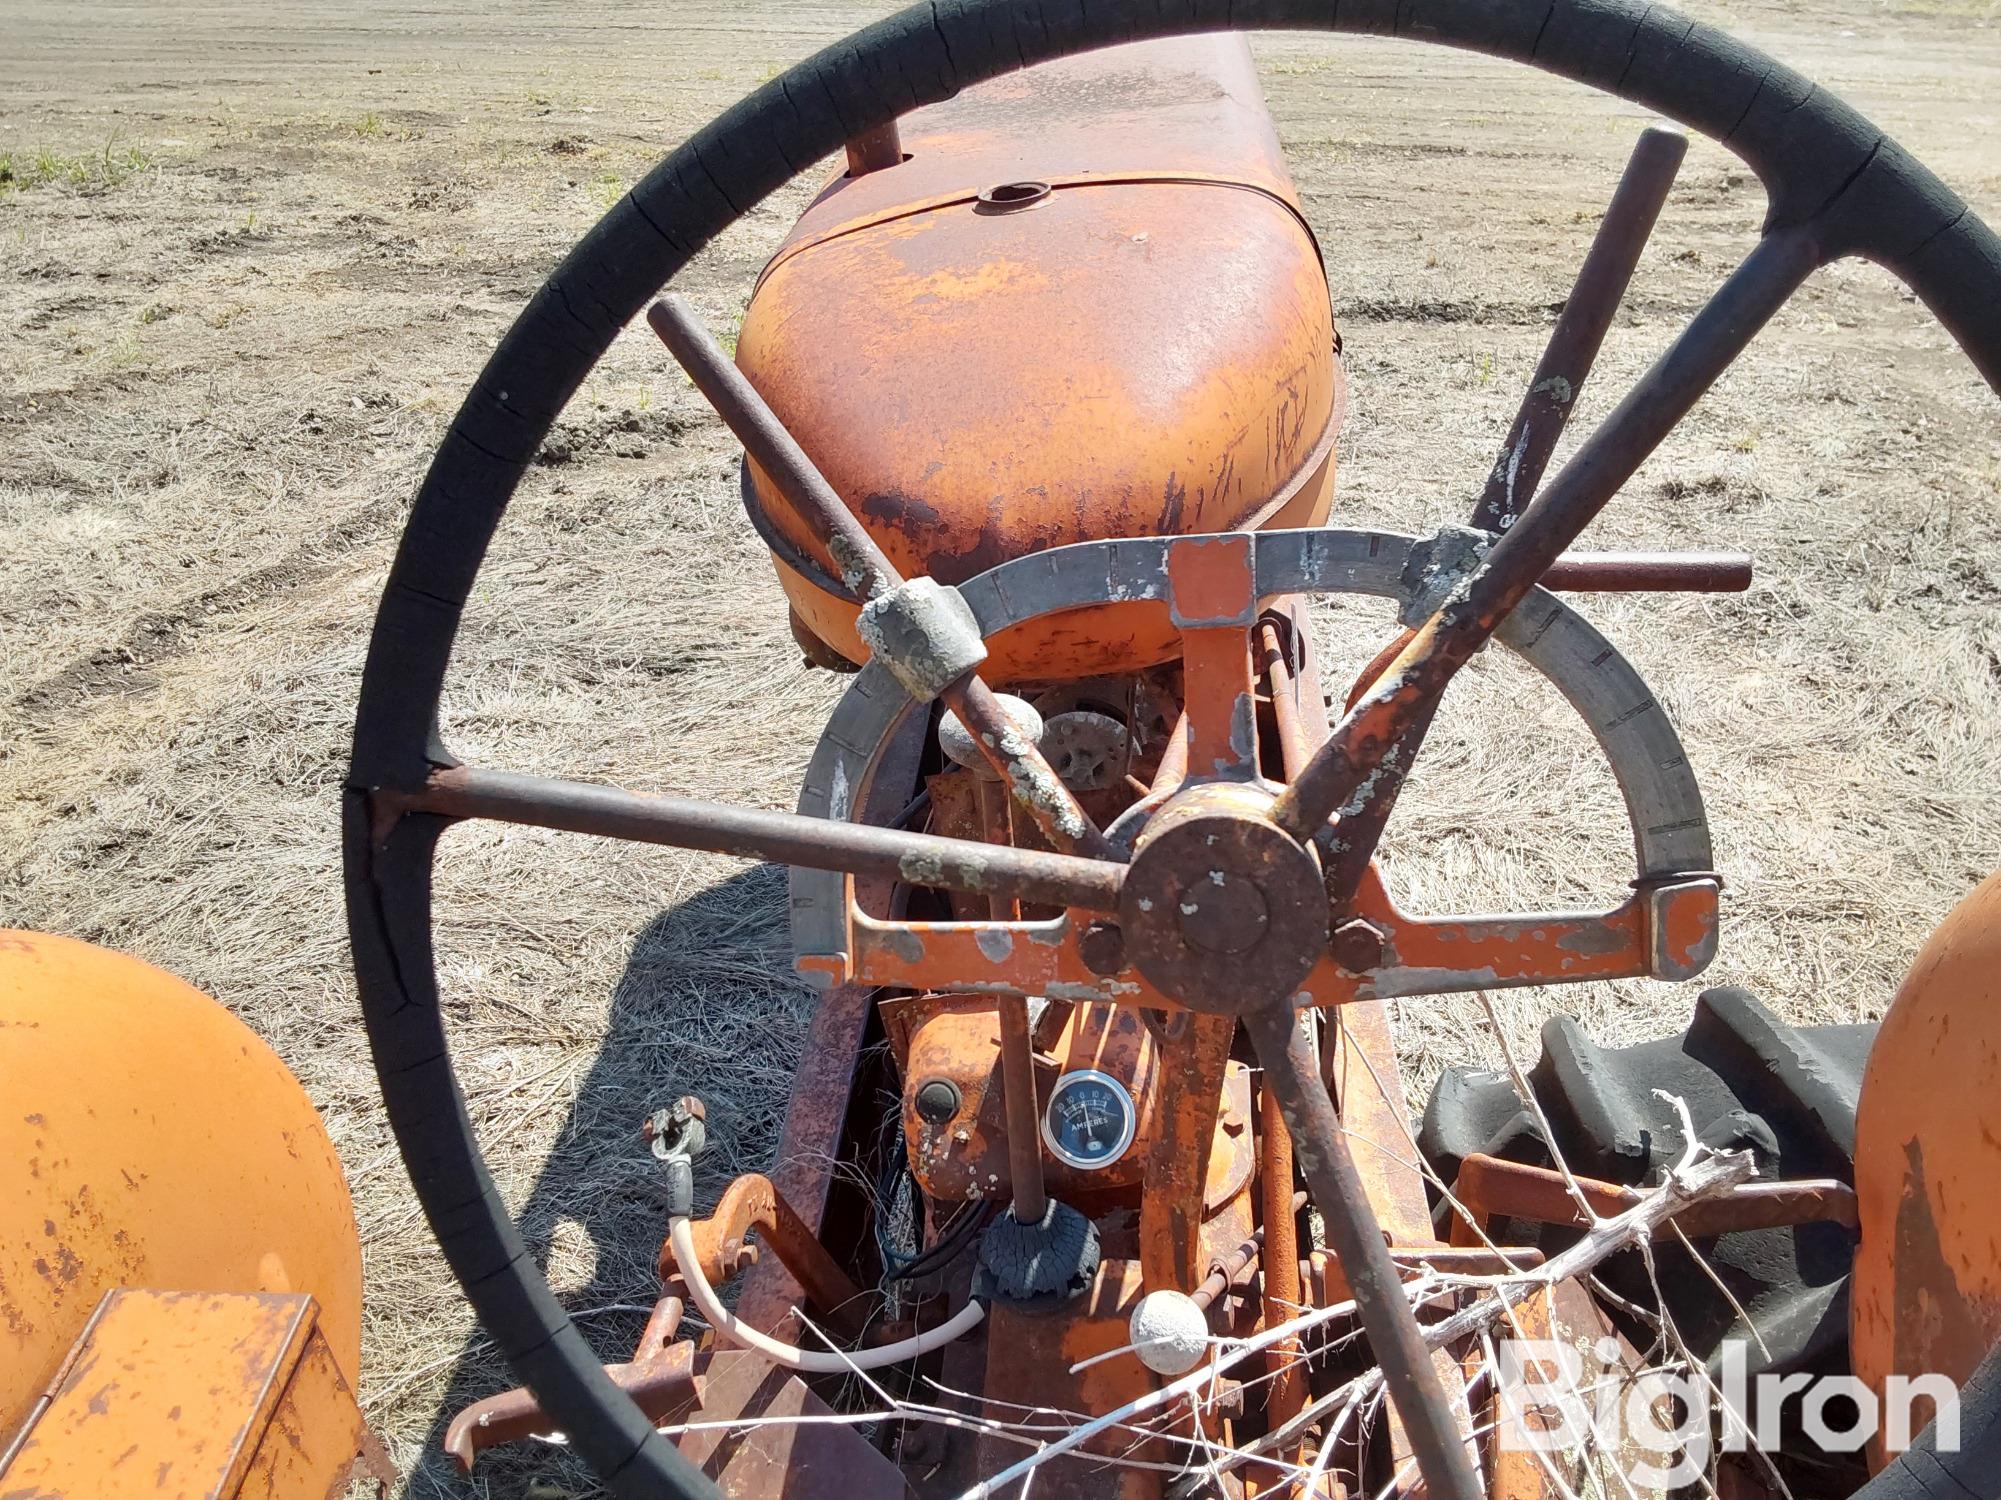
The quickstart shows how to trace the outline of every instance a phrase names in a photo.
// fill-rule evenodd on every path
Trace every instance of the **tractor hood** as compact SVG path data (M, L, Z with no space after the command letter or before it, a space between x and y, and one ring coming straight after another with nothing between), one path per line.
M902 121L902 163L830 182L766 267L745 315L735 356L742 370L902 571L956 583L1020 554L1082 540L1318 522L1325 514L1343 392L1324 272L1292 187L1242 38L1214 35L1114 49L996 79ZM826 561L764 475L747 470L744 497L776 555L793 606L814 634L853 660L864 654ZM1043 677L1122 663L1063 661L1017 664Z

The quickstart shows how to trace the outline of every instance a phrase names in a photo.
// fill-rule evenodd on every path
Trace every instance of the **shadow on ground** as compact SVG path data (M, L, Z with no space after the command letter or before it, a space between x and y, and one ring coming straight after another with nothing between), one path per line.
M607 1362L628 1358L658 1291L656 1261L667 1223L662 1179L639 1131L646 1114L683 1093L697 1093L709 1104L711 1145L698 1167L698 1208L704 1210L734 1174L769 1165L789 1090L772 1073L792 1074L812 1001L790 976L785 869L762 864L706 889L651 920L635 940L615 990L603 1042L578 1084L552 1152L519 1206L518 1221L528 1244L587 1337ZM459 1409L498 1390L491 1348L477 1332L463 1347L404 1490L410 1497L532 1497L537 1500L600 1494L585 1466L558 1447L532 1442L484 1454L469 1480L441 1452L445 1429Z

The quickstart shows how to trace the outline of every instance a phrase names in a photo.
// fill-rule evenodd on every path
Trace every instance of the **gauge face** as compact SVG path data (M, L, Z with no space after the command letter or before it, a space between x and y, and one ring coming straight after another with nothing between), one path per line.
M1128 1091L1118 1080L1095 1070L1078 1070L1063 1075L1055 1084L1043 1116L1042 1127L1045 1144L1058 1159L1078 1169L1100 1169L1118 1160L1131 1145L1136 1129L1136 1111Z

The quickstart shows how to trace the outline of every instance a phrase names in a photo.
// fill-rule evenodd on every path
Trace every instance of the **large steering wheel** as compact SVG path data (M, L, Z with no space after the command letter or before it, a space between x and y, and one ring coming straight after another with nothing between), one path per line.
M1353 908L1374 839L1329 839L1329 817L1367 797L1375 771L1417 742L1451 673L1501 627L1544 571L1814 269L1848 255L1877 260L1914 289L1996 389L2001 389L2001 241L1945 186L1859 113L1756 50L1656 5L1620 0L932 0L880 22L771 81L671 153L583 238L509 329L464 402L420 489L378 611L364 674L344 814L346 889L359 992L390 1120L424 1210L458 1280L514 1369L617 1495L711 1495L713 1487L609 1380L539 1273L485 1169L447 1053L431 947L432 855L441 830L462 817L496 817L909 879L1120 916L1158 991L1193 1008L1239 1012L1258 1047L1431 1490L1456 1499L1480 1493L1378 1236L1370 1247L1367 1213L1323 1087L1287 1056L1293 997L1326 948L1326 915ZM1436 612L1283 793L1204 809L1236 842L1270 916L1270 964L1227 966L1253 993L1218 994L1183 931L1152 925L1132 892L1169 875L1175 827L1141 840L1130 862L1077 811L1030 745L997 756L1062 854L1017 850L786 815L747 812L460 767L442 744L435 721L460 613L509 498L560 411L620 330L706 243L793 175L896 117L1004 72L1110 43L1242 27L1283 27L1405 37L1508 57L1616 94L1706 133L1743 158L1767 186L1770 208L1758 243L1668 350ZM977 638L943 681L925 676L968 615L836 547L846 581L884 607L879 659L903 641L914 682L1002 739L1006 724L977 676ZM1208 588L1192 577L1181 611L1197 630L1224 627L1250 606L1225 573Z

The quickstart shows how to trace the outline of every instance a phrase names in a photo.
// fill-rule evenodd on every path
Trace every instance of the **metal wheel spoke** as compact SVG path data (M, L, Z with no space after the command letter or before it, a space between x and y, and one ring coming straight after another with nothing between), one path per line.
M1243 1018L1293 1143L1294 1157L1306 1180L1348 1284L1387 1392L1405 1426L1428 1491L1443 1500L1478 1500L1483 1492L1394 1263L1347 1145L1341 1122L1321 1077L1313 1050L1289 1005L1255 1009Z
M735 855L812 868L881 876L917 885L1104 912L1117 911L1122 865L1066 855L788 813L738 808L685 798L648 795L608 786L499 771L452 767L435 770L422 792L412 795L374 793L378 844L401 813L422 811L453 819L484 819Z
M1331 737L1273 807L1274 819L1296 838L1310 838L1361 789L1394 748L1406 766L1451 676L1481 647L1526 594L1820 263L1816 245L1803 233L1781 232L1765 236L1601 425L1583 441L1577 452L1335 728ZM1338 904L1353 893L1331 892Z
M647 313L649 324L758 466L779 488L832 560L843 584L866 604L898 589L904 581L896 567L682 298L673 294L652 304ZM989 688L970 670L936 692L972 734L974 743L1053 845L1100 861L1116 859L1118 855L1035 745L1017 731Z
M1422 715L1352 798L1337 809L1339 832L1323 842L1322 852L1327 888L1335 906L1329 919L1334 927L1350 915L1366 869L1377 848L1435 713L1435 709ZM1652 591L1739 592L1749 587L1752 571L1751 558L1741 554L1672 554L1604 553L1566 555L1551 566L1540 581L1545 588L1581 591ZM1351 710L1412 641L1416 632L1406 629L1362 671L1347 700Z
M1686 153L1687 137L1678 130L1650 127L1641 133L1556 323L1473 516L1473 526L1499 532L1512 525L1532 499L1551 454L1588 375Z

